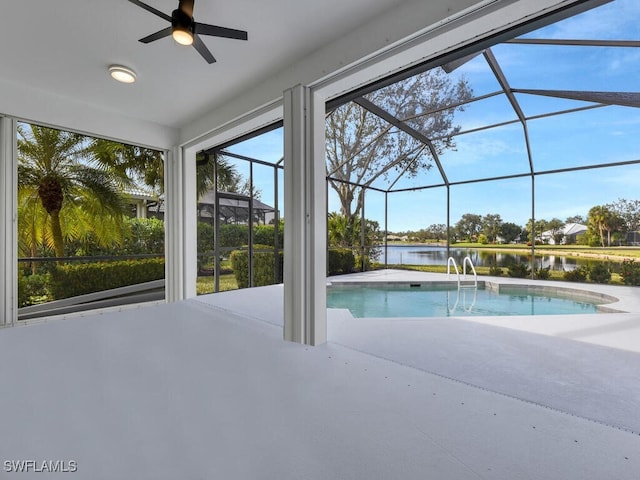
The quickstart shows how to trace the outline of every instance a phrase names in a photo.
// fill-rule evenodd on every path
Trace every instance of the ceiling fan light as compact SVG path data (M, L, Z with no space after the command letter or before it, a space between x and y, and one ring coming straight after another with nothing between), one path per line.
M193 44L193 35L189 30L177 27L172 30L172 37L178 44L188 46Z
M123 66L117 65L112 65L109 67L109 71L112 78L120 82L125 83L134 83L136 80L136 73L132 70Z

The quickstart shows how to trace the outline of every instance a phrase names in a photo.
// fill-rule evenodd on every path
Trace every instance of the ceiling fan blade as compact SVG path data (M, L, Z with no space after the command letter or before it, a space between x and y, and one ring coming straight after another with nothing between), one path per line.
M199 23L195 23L195 30L197 34L212 36L235 39L240 40L248 40L248 35L246 31L211 25L207 24Z
M216 60L212 54L197 34L193 37L194 39L193 46L200 54L209 64L216 62Z
M166 28L161 30L150 35L139 40L142 43L149 43L154 41L171 35L172 33L172 27L168 27Z
M132 3L170 22L172 21L172 17L138 0L128 0Z
M189 18L193 17L194 0L179 0L179 4L178 8L184 12Z

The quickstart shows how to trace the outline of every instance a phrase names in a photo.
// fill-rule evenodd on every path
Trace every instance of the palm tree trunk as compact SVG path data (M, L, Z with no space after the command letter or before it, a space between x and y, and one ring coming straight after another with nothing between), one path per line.
M601 241L601 245L604 249L605 245L604 234L604 230L602 225L599 226L599 232Z
M52 237L53 238L55 255L57 257L64 257L64 244L59 214L59 210L54 210L50 212L51 223Z

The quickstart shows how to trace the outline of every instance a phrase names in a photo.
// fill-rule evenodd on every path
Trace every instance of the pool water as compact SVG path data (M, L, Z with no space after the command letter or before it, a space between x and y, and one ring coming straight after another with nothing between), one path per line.
M426 317L471 316L538 315L585 314L597 313L595 302L589 302L583 299L578 300L567 297L526 293L521 290L503 290L499 293L481 288L465 287L461 288L423 287L345 286L327 288L327 308L346 308L356 318L379 317Z

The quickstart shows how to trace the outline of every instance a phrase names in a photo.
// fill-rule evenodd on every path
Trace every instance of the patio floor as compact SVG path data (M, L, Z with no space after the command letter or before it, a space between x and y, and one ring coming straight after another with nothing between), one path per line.
M492 319L350 319L342 310L329 312L329 343L315 348L282 341L282 285L199 297L187 301L31 324L0 330L0 423L0 456L6 473L7 460L76 460L78 469L73 478L171 478L386 479L390 478L479 479L635 479L640 468L640 354L627 346L640 318L636 313L592 315L586 327L576 317L558 325L543 320L527 330L526 322L508 326L491 323ZM388 271L374 274L382 281L392 280L397 273ZM356 274L340 280L362 281ZM622 349L611 344L618 335Z

